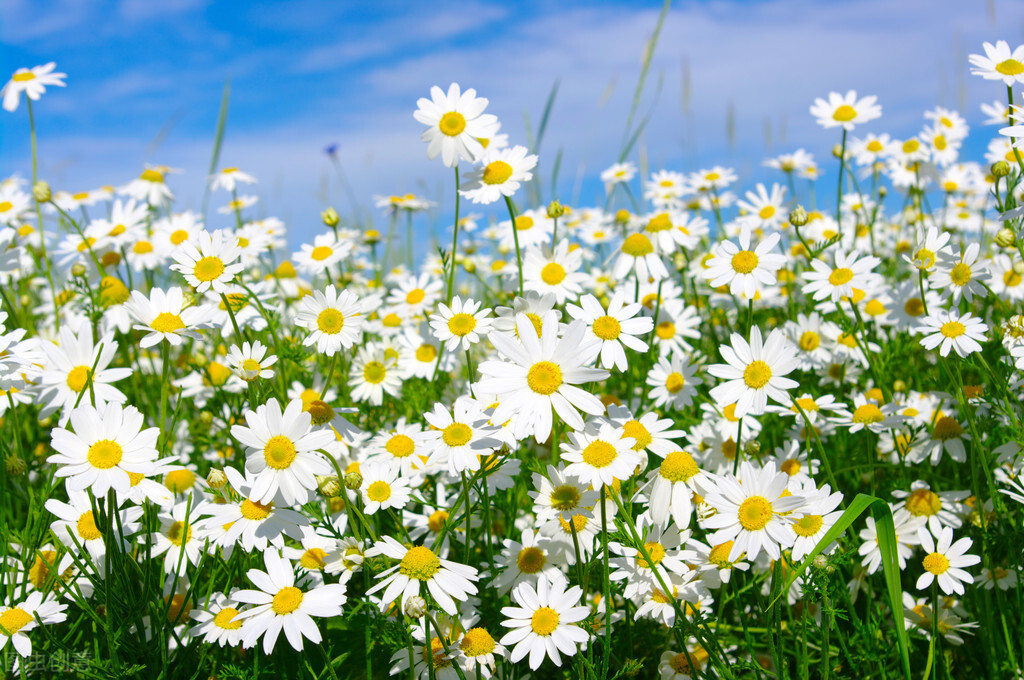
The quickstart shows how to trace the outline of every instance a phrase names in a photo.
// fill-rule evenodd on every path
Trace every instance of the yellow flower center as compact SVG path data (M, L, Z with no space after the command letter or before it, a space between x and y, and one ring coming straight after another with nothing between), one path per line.
M797 475L801 469L801 464L799 460L795 459L788 459L780 465L780 471L785 473L791 477Z
M221 629L230 630L236 630L242 627L242 621L234 618L240 613L237 609L230 607L225 607L219 611L213 620L214 624Z
M813 536L820 530L823 525L823 518L819 515L806 515L793 524L793 529L798 536L805 537L809 537Z
M175 546L181 546L191 540L192 532L191 527L186 525L183 521L176 521L168 528L167 537Z
M950 272L950 278L953 283L958 286L964 286L972 279L972 272L970 266L962 262L960 262L953 266Z
M520 572L530 574L538 573L543 569L546 563L546 558L543 551L537 547L525 547L519 551L517 558L517 565Z
M416 351L415 355L417 360L424 363L431 363L437 356L437 350L433 345L427 344L422 344Z
M740 274L748 274L754 270L757 266L759 261L757 255L752 251L744 250L738 252L732 257L731 264L733 269Z
M903 152L909 154L917 151L920 146L920 142L916 139L909 139L903 143L902 148Z
M534 226L535 222L531 216L527 215L522 215L515 218L514 226L517 231L523 231L528 230Z
M311 253L311 258L316 261L322 261L330 257L334 253L333 249L327 246L316 246Z
M905 507L908 512L915 516L932 516L937 514L942 508L942 502L940 496L929 489L921 488L913 491L907 498L905 502Z
M1003 75L1014 76L1024 73L1024 63L1018 60L1010 58L995 65L995 70Z
M98 528L92 511L88 511L80 516L77 522L76 527L77 532L80 537L85 540L93 540L100 539L102 535Z
M690 454L682 451L673 451L664 459L660 466L659 471L660 476L674 483L685 482L694 476L699 473L699 468Z
M527 382L530 389L536 393L543 395L550 395L557 391L563 382L562 372L557 364L547 361L542 361L534 364L529 370L527 374Z
M93 467L101 469L109 469L117 465L121 460L123 456L123 450L120 444L115 441L107 439L103 439L92 444L89 448L87 454L87 458L89 462Z
M1003 274L1003 284L1009 287L1015 287L1021 284L1024 279L1022 275L1013 270L1009 270Z
M923 559L922 563L925 570L935 575L940 575L944 573L951 567L948 558L939 553L934 552L928 555Z
M344 316L337 309L329 308L319 313L317 320L317 326L320 331L326 334L331 335L339 333L344 326Z
M409 456L415 451L415 444L412 438L403 434L395 434L385 443L385 450L393 456L397 458L404 458Z
M763 361L758 360L752 362L745 368L743 376L744 381L747 386L752 389L760 389L767 385L772 376L771 368Z
M854 119L857 115L856 109L849 105L843 104L835 110L832 117L835 121L842 122L848 122Z
M883 421L885 417L881 410L877 405L868 403L860 406L856 408L851 419L854 423L867 424L877 423Z
M774 216L776 212L776 208L770 205L764 207L760 210L758 214L761 219L765 220L769 219Z
M245 519L256 521L261 521L269 517L273 510L273 503L264 504L247 499L242 502L240 508L240 512Z
M15 607L0 613L0 627L5 635L12 636L34 620L33 616L29 614L19 607Z
M449 512L442 510L437 510L428 517L428 527L433 533L437 533L441 531L449 516Z
M410 291L406 296L406 300L407 304L417 304L423 301L426 295L426 293L423 289L417 288Z
M194 274L195 278L202 282L208 282L216 280L224 273L225 269L224 264L220 258L211 256L206 256L197 261L194 267Z
M854 275L853 271L848 268L838 268L833 270L828 279L830 284L837 286L843 285L850 282Z
M740 523L743 528L749 531L757 531L761 530L766 526L773 516L773 509L771 504L768 500L761 496L752 496L743 501L738 510L738 518Z
M294 586L283 587L273 598L272 603L272 609L276 615L286 615L291 613L299 608L303 600L303 592Z
M677 654L669 660L669 665L676 674L682 674L691 677L698 676L704 663L709 657L707 653L700 646L688 653L684 652Z
M184 468L178 470L174 470L165 475L164 482L164 486L174 493L183 493L192 487L196 479L195 473L188 469Z
M965 332L965 326L958 321L948 321L943 324L940 329L940 333L944 336L953 339L962 336Z
M621 325L618 320L611 316L606 315L597 318L593 323L593 332L601 339L607 341L615 340L621 334Z
M34 73L30 71L25 71L27 72L15 73L12 77L13 82L27 82L35 79L36 77Z
M942 416L936 423L933 430L932 438L935 439L945 441L958 438L963 435L963 428L954 418L947 416Z
M207 371L209 378L208 383L214 386L223 386L232 374L231 369L217 362L211 361L207 367Z
M553 489L549 497L553 508L560 511L569 511L577 508L581 499L579 489L573 485L561 485Z
M387 482L381 481L375 481L368 486L367 491L367 496L370 501L381 503L387 500L391 497L391 487Z
M118 279L112 276L106 276L101 279L100 286L100 300L102 307L107 308L122 303L128 300L131 295L126 285Z
M153 330L162 333L172 333L186 327L184 323L179 315L166 312L162 312L156 316L150 325Z
M448 112L443 115L440 120L438 126L442 133L448 136L453 137L457 136L463 132L466 126L466 122L465 118L461 113L455 112Z
M651 562L655 565L659 564L664 558L666 554L666 550L662 544L655 542L646 542L644 547L652 562L645 559L639 551L636 558L637 565L642 568L651 569Z
M77 366L71 370L68 374L66 381L67 386L74 392L79 393L84 389L91 375L91 369L86 366Z
M280 470L288 468L296 458L297 452L293 442L288 437L281 435L277 435L270 438L266 444L264 450L265 460L268 466L274 469Z
M513 173L513 167L504 161L497 160L487 165L484 169L482 178L484 183L490 185L502 184L509 180Z
M816 350L820 345L820 337L817 332L809 331L805 331L801 336L798 342L800 349L804 351L809 352Z
M386 368L384 364L378 361L370 361L365 365L363 373L366 381L373 384L378 384L384 381L386 374Z
M556 285L560 283L565 279L566 273L564 268L559 263L549 263L541 269L541 278L547 285Z
M472 430L468 425L461 423L453 423L445 427L442 433L442 439L447 446L454 447L458 447L466 445L472 439Z
M141 179L152 182L157 183L162 183L164 180L163 174L157 170L151 169L146 169L140 176Z
M632 234L624 240L621 249L623 253L636 258L640 258L652 253L654 249L653 245L649 239L642 234Z
M451 333L458 336L465 336L475 329L477 322L473 315L465 313L457 313L448 320L447 326Z
M617 458L618 452L614 446L602 440L595 440L586 446L581 453L583 461L589 465L598 468L603 468L608 466Z
M904 304L904 310L907 315L913 317L918 317L924 315L924 305L921 298L911 298Z
M441 569L440 560L429 548L418 546L409 549L401 561L399 570L402 575L422 581L429 581Z
M665 386L667 391L672 394L675 394L682 390L685 384L685 378L681 373L673 372L668 375L665 382Z
M460 643L460 650L468 657L484 656L492 653L496 649L496 644L493 638L485 629L477 627L466 631Z
M727 541L727 542L714 546L709 553L709 562L720 567L727 567L731 565L728 559L735 541Z
M631 448L635 451L640 451L646 448L653 441L653 437L645 426L639 420L629 420L623 426L625 437L633 438L637 443Z
M670 321L665 321L657 324L655 331L658 338L662 340L668 340L674 337L676 333L676 328L674 323Z
M671 230L673 225L669 216L667 213L661 213L650 219L646 227L646 231L651 232L659 232Z
M548 636L558 627L559 621L559 615L555 610L549 607L541 607L534 612L531 618L531 627L534 633L539 636Z

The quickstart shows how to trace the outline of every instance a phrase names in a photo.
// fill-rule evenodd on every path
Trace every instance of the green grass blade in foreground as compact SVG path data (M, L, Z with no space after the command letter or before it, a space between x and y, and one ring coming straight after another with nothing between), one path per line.
M886 502L876 497L859 493L850 505L834 525L822 538L802 562L791 570L786 586L776 598L769 604L769 608L774 607L782 593L786 593L796 580L822 551L842 534L869 508L876 524L877 540L881 555L881 561L887 588L887 597L894 619L897 636L897 644L901 658L905 678L910 679L909 644L903 611L900 575L897 553L897 539L891 510Z
M204 191L202 206L203 219L205 224L208 205L209 195L209 176L213 175L217 168L225 130L230 96L230 79L226 79L225 83L219 112L212 156Z

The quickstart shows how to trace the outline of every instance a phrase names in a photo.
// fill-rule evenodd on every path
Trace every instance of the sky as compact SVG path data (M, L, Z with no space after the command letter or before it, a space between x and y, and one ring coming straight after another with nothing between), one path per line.
M258 177L256 216L278 216L288 223L293 248L323 230L318 214L327 206L385 224L383 213L373 207L373 195L418 193L442 204L419 228L432 230L451 213L452 170L427 158L413 111L432 86L457 82L487 98L513 144L527 144L526 116L535 130L553 85L559 85L539 154L543 201L554 197L579 206L603 203L599 172L617 159L644 54L661 2L586 1L462 2L217 2L213 0L4 0L0 8L0 71L53 61L68 75L66 88L52 88L36 107L41 177L71 192L128 182L150 162L185 170L169 179L179 210L200 208L224 85L230 79L230 103L220 167L236 166ZM921 131L924 111L939 104L961 111L973 128L964 156L979 160L995 129L983 127L979 103L1006 97L1001 85L970 76L967 55L982 52L982 41L1024 43L1024 3L1014 0L721 0L677 2L672 6L657 45L636 118L650 117L631 159L650 169L692 171L720 163L738 169L742 188L783 178L760 166L766 157L802 147L813 153L826 172L823 183L837 175L829 153L839 133L817 127L808 111L815 98L851 89L878 96L884 116L863 129L906 137ZM27 112L0 114L0 176L31 174ZM347 192L323 148L337 143L339 162L352 190ZM499 203L474 212L502 217ZM557 154L562 158L554 192L551 173ZM210 206L225 205L230 196L214 193ZM232 224L211 211L211 227Z

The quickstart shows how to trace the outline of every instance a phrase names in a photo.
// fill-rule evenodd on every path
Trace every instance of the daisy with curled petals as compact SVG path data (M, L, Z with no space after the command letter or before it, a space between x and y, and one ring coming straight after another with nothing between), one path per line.
M410 493L408 482L403 478L399 477L400 469L397 464L389 462L367 463L360 466L360 474L363 480L360 490L367 514L372 514L381 509L389 509L394 508L400 510L410 501Z
M972 66L971 73L987 80L1000 80L1010 88L1016 83L1024 83L1024 44L1011 50L1007 42L1000 40L994 45L987 42L982 43L985 55L972 54L968 57Z
M303 411L303 402L297 399L289 402L283 413L275 397L253 411L247 410L244 414L248 427L234 424L231 429L232 436L246 446L246 471L256 475L249 496L251 500L265 504L275 502L290 506L306 503L317 486L315 475L330 475L333 468L324 455L318 451L334 441L335 436L332 430L313 430L310 413Z
M569 441L562 444L563 460L569 463L565 470L566 474L577 478L583 483L598 489L603 485L610 486L617 480L623 481L629 478L642 460L639 454L633 451L635 439L625 436L625 431L608 423L602 423L599 427L591 425L583 430L569 433Z
M240 257L242 250L236 238L222 230L211 232L204 229L199 233L197 245L190 240L184 242L174 251L173 256L176 262L170 268L183 274L187 282L200 293L210 289L218 293L226 292L228 283L245 267L239 262L234 262Z
M228 353L228 360L231 367L239 377L248 382L261 378L266 379L272 378L275 374L269 367L277 362L277 357L273 355L266 356L269 349L256 340L251 343L247 341L243 343L241 347L233 344Z
M591 351L592 356L584 358L586 364L600 357L600 366L607 369L616 368L624 373L628 367L627 358L623 345L637 352L647 352L649 348L646 342L640 340L638 336L650 332L654 325L650 317L638 316L643 308L641 303L626 304L625 295L622 290L618 290L613 294L606 311L594 295L589 294L579 298L580 306L568 303L565 310L575 319L582 320L587 323L589 338L594 341Z
M135 329L147 331L146 335L139 341L139 346L144 349L157 344L165 340L173 346L181 345L185 337L200 338L199 334L195 329L205 322L208 315L205 309L200 306L185 307L184 295L180 287L174 286L165 291L159 288L152 288L149 297L137 290L133 290L129 301L124 303L124 307L138 323L134 325Z
M665 527L671 519L679 527L688 526L692 515L694 494L702 495L709 481L709 476L701 470L691 455L681 450L675 450L664 456L657 468L648 473L649 487L646 491L649 497L649 512L654 523L658 526Z
M417 101L418 110L413 113L415 120L429 127L421 134L421 139L428 144L427 157L433 159L440 155L445 166L454 168L460 160L475 161L483 155L484 149L478 139L487 139L497 132L499 125L496 115L482 113L489 103L487 99L477 97L475 89L468 89L463 93L457 83L452 83L446 95L438 86L431 87L431 99L421 98Z
M302 341L304 346L316 346L317 352L329 356L335 355L342 349L348 349L361 340L365 316L364 302L348 289L340 291L332 284L327 286L324 292L316 291L302 298L296 318L296 323L310 330L311 334Z
M613 276L619 280L624 280L630 271L635 271L637 277L643 284L650 280L658 281L668 278L669 274L664 262L656 250L655 245L645 234L635 233L625 238L621 246L618 255L613 254L611 258L616 258L613 270Z
M382 580L366 593L370 595L383 590L379 609L384 612L393 603L397 602L399 607L403 607L406 600L421 593L421 586L426 586L427 590L443 611L453 616L457 614L458 607L455 601L463 601L478 592L473 582L479 578L475 568L440 558L429 548L422 546L406 547L390 536L383 537L365 553L368 557L383 555L401 562L378 575Z
M504 197L511 197L519 189L521 184L530 181L534 175L530 172L536 165L539 157L528 153L528 149L522 145L499 150L491 149L485 151L481 160L481 166L467 173L460 193L472 202L479 204L490 204Z
M961 315L957 309L947 311L941 309L921 319L922 325L915 330L922 335L920 344L930 350L939 347L939 355L947 357L952 349L961 357L982 350L981 342L987 341L986 334L989 328L982 320L968 312Z
M65 86L63 79L67 77L65 73L54 73L56 62L49 63L31 68L21 68L16 71L0 91L0 97L2 97L2 105L5 110L12 112L16 110L20 101L20 96L23 91L28 98L36 102L45 91L45 86Z
M209 517L202 522L203 532L209 536L212 544L224 549L224 559L229 559L234 546L238 543L246 552L265 551L269 545L278 548L284 548L285 537L301 540L303 527L309 527L309 520L297 510L275 506L274 502L266 503L250 500L250 492L256 476L248 472L244 477L242 473L231 467L226 467L224 471L232 488L242 500L226 503L213 503L208 506Z
M939 587L945 595L964 594L964 583L974 583L974 578L962 568L981 562L981 556L966 554L972 545L972 539L964 537L953 543L953 530L949 527L944 527L936 540L929 531L924 528L918 529L920 543L926 554L922 562L925 571L919 578L916 584L918 590L927 589L933 581L937 581Z
M432 411L425 414L424 418L431 427L421 435L425 448L432 451L428 464L446 464L451 475L458 475L466 470L475 471L480 469L480 456L486 456L503 445L498 435L500 428L489 424L490 419L475 401L461 396L455 401L451 412L440 403L436 403Z
M647 377L646 384L652 388L649 393L655 407L665 406L679 411L693 403L693 398L697 393L697 387L703 384L703 379L696 375L697 367L675 354L670 357L664 357L652 368Z
M71 551L79 552L83 546L92 557L94 564L102 565L107 548L104 534L97 526L91 499L85 491L68 490L67 504L52 497L45 502L44 508L57 518L51 525L51 530L61 543ZM144 512L142 507L130 505L118 510L119 536L114 536L112 548L125 551L131 548L126 538L135 534L142 526L137 522Z
M458 349L469 350L470 346L479 342L482 335L486 335L491 329L492 319L488 318L492 310L482 308L482 303L468 298L463 302L459 296L454 296L450 306L439 302L439 312L430 316L430 324L434 337L446 344L446 349L450 352Z
M856 91L850 90L844 95L830 91L827 101L818 97L810 109L810 113L817 119L817 123L824 128L842 127L846 131L853 130L855 125L879 118L881 114L881 106L877 105L877 96L869 96L858 99Z
M562 665L560 653L571 657L576 654L579 646L589 640L591 634L576 624L586 619L590 612L589 607L578 605L583 592L577 585L567 589L567 583L560 577L552 583L545 578L538 579L536 588L528 583L520 583L512 592L512 599L519 606L502 608L501 614L507 618L500 625L512 629L502 637L501 644L508 646L515 645L511 652L510 661L515 664L529 654L529 667L536 671L547 657L558 666Z
M304 638L318 645L323 639L312 617L331 617L340 616L347 597L345 584L322 585L305 591L295 586L295 576L290 562L274 549L264 553L264 561L267 571L251 569L247 572L247 577L259 590L241 590L234 593L233 598L238 602L256 605L236 615L244 623L241 638L243 648L252 648L262 636L264 653L270 654L282 630L291 646L298 651L302 651Z
M786 390L799 386L796 381L783 377L797 368L798 361L788 339L781 329L772 330L766 341L762 341L761 330L756 326L751 329L750 343L734 332L731 337L731 346L724 345L719 348L722 357L727 363L708 366L708 373L728 381L711 389L711 397L721 406L736 403L735 417L741 418L748 414L761 415L766 411L768 397L781 404L790 404Z
M23 601L0 605L0 650L4 649L9 641L19 656L26 657L32 656L32 645L27 633L38 626L40 622L45 625L63 622L67 617L65 611L68 605L49 600L41 591L31 591Z
M704 522L708 528L717 530L709 539L711 544L718 545L727 541L735 541L728 557L729 561L736 561L744 552L751 561L763 550L773 559L779 559L782 549L791 546L793 537L787 526L794 520L790 514L805 504L804 496L790 495L787 489L788 474L777 471L772 461L761 469L748 462L741 463L738 476L721 476L714 480L714 491L705 495L705 501L718 512Z
M771 233L751 250L751 230L745 227L740 232L738 245L728 240L722 241L702 272L713 288L728 285L733 295L742 296L749 300L754 298L756 294L766 286L774 285L777 281L776 272L786 264L786 256L772 252L776 247L781 237L778 232Z
M100 410L85 403L71 412L70 421L73 431L56 427L52 432L52 447L57 453L46 460L59 466L54 475L66 478L65 485L69 491L90 489L96 497L102 497L112 488L121 496L128 493L132 485L130 475L149 475L158 454L156 447L159 429L155 427L143 430L144 416L133 406L124 407L111 401Z
M197 608L191 609L190 616L197 624L189 630L189 635L193 638L201 638L208 644L216 644L222 647L238 647L241 643L243 621L239 616L239 603L223 593L215 593L206 607L202 609Z
M483 377L478 386L480 390L497 395L499 403L491 418L492 422L503 423L516 415L514 434L519 440L532 433L538 442L545 440L552 430L552 409L572 429L582 429L584 424L577 409L593 415L601 415L606 409L597 397L581 389L578 385L607 378L609 374L607 370L584 367L580 356L588 351L585 340L586 323L574 320L560 340L557 336L558 319L553 311L543 317L540 334L525 313L516 315L516 330L519 340L503 333L491 332L488 337L500 354L510 361L483 361L478 369Z
M805 271L803 275L807 282L803 287L803 292L812 294L815 301L829 299L833 302L837 302L844 298L853 298L855 288L862 290L869 288L876 275L872 274L872 269L880 263L880 259L872 256L862 256L855 250L848 255L837 249L834 260L834 266L830 267L827 263L817 259L811 261L813 270Z

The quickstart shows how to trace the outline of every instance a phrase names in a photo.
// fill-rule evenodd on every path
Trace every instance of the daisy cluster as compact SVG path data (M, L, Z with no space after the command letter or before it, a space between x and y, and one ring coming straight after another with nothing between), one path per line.
M641 173L627 160L605 170L603 206L541 205L537 156L500 133L500 121L474 89L434 87L414 112L428 156L456 170L458 199L450 246L429 254L421 244L434 203L412 194L377 197L389 233L325 209L321 234L291 250L283 220L254 217L256 177L227 166L208 179L212 195L226 202L215 216L176 208L171 167L151 165L125 184L72 192L12 177L0 183L0 373L2 549L0 553L0 669L26 669L35 651L89 647L96 677L167 667L172 675L236 673L239 664L293 674L298 658L316 677L511 678L527 668L545 678L563 665L576 677L749 677L854 667L869 657L882 674L900 672L894 633L909 630L912 654L956 676L1019 677L1021 623L994 595L1020 606L1024 457L1024 258L1024 109L1014 103L1024 79L1024 50L1000 42L969 58L975 74L1006 87L1011 99L982 107L996 131L983 164L959 157L970 128L962 114L941 107L925 112L921 133L903 139L864 130L883 114L875 97L833 93L812 103L809 118L839 135L835 163L824 169L803 149L766 160L780 181L743 190L731 167ZM16 72L2 90L3 107L12 113L65 81L52 64ZM886 577L903 587L902 611L885 609ZM838 185L834 211L814 204Z

